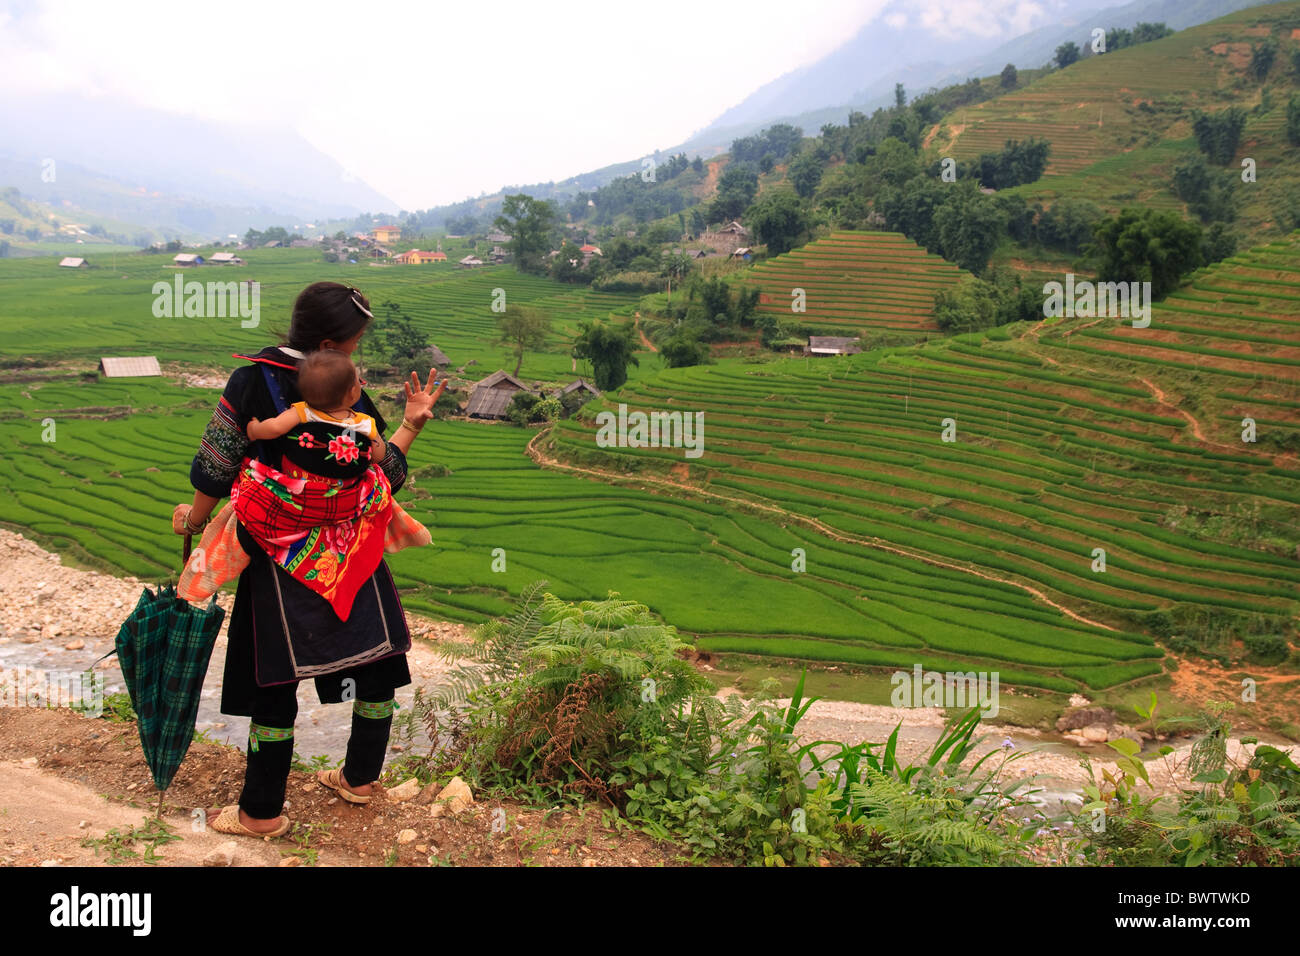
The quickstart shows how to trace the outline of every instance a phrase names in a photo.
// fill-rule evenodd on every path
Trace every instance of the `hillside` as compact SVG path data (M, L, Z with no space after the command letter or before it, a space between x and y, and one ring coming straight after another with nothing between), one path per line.
M789 361L757 367L729 364L672 370L625 386L618 399L633 408L702 411L708 424L708 448L682 481L680 448L595 448L593 422L566 421L555 432L555 454L580 465L674 476L704 497L727 495L790 520L766 540L769 573L781 576L780 555L796 545L808 548L810 572L848 600L862 600L878 626L854 642L702 640L702 647L848 661L890 654L899 643L952 652L963 647L1000 660L1045 666L1068 678L1105 683L1151 671L1141 633L1228 659L1246 652L1288 653L1275 638L1293 635L1300 590L1295 568L1300 540L1300 471L1296 467L1295 389L1300 340L1293 286L1300 234L1206 270L1181 296L1156 309L1149 329L1132 329L1116 319L1067 319L1049 328L1030 325L838 359ZM903 553L944 568L941 618L1000 598L1009 582L1038 597L1039 619L1065 629L1051 634L1004 617L1002 626L954 639L935 626L895 615L895 595L907 592L893 574L862 570L861 563ZM1103 637L1060 615L1053 607L1119 631ZM1261 439L1252 445L1240 440L1242 414L1257 419ZM941 431L951 418L956 441L943 441ZM1105 570L1097 570L1095 548L1105 549Z
M1053 144L1044 178L1013 190L1029 200L1050 203L1060 197L1086 198L1113 212L1126 204L1185 209L1171 189L1174 165L1198 153L1191 125L1195 109L1213 113L1235 105L1249 112L1240 147L1223 175L1232 187L1237 227L1253 241L1292 227L1278 221L1279 208L1300 181L1294 173L1298 151L1284 140L1286 99L1298 87L1290 53L1300 47L1300 4L1289 2L1246 9L1153 42L1091 56L987 102L953 111L930 133L935 154L965 160L1000 148L1006 140L1045 137ZM1250 78L1245 71L1253 45L1269 35L1280 41L1280 51L1263 81ZM1257 183L1241 183L1239 160L1248 156L1257 162Z
M759 311L783 321L793 319L813 327L847 335L869 332L917 334L937 332L932 316L935 292L954 286L964 272L937 256L928 253L902 235L894 233L842 231L781 256L763 261L744 274L743 280L762 289ZM791 311L793 289L806 291L806 312L797 315Z

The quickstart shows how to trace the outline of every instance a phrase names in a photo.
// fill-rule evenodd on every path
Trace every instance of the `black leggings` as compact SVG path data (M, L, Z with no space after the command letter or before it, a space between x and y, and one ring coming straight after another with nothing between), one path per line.
M239 807L250 817L257 819L273 819L281 815L294 751L294 741L291 733L286 739L258 740L256 751L249 745L244 786L239 801ZM382 768L392 722L391 714L383 718L364 717L354 711L343 770L343 777L353 786L368 784L378 779ZM297 715L297 683L256 688L251 722L262 727L292 729ZM363 668L357 672L356 700L368 703L383 703L393 699L393 686L367 678L367 669Z

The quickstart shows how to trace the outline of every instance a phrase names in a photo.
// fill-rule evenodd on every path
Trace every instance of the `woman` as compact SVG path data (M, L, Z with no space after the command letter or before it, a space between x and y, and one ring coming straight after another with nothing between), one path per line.
M237 529L239 543L251 561L240 575L228 632L221 713L252 718L245 781L238 805L224 808L211 826L221 832L274 837L288 831L290 821L281 814L292 757L298 681L312 676L321 703L353 702L352 728L343 768L319 773L319 780L351 803L366 803L382 767L390 733L395 689L411 682L405 655L411 640L394 582L384 561L356 595L351 614L343 622L325 599L276 565L240 524ZM269 443L250 442L246 434L249 420L274 418L278 408L302 399L296 387L296 367L309 352L332 348L351 356L373 317L367 299L357 290L337 283L319 282L305 288L295 302L286 345L268 347L251 356L235 355L251 363L233 371L192 463L190 481L196 490L192 504L176 506L172 529L179 534L199 534L218 502L229 494L247 456L279 469L282 462ZM396 493L407 477L406 452L432 413L435 371L431 371L423 388L415 371L405 384L406 404L402 425L386 442L386 452L379 464ZM374 417L381 435L387 430L385 421L364 390L355 410Z

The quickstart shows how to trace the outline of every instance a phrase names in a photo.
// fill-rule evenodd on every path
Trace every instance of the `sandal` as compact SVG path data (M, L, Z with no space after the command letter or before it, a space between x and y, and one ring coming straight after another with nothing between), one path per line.
M327 787L336 790L343 799L353 804L368 804L372 797L368 795L359 795L352 792L344 786L340 767L334 769L318 771L317 776L318 782Z
M265 832L254 831L242 824L239 819L239 806L231 805L223 808L218 817L209 823L210 827L218 832L229 834L252 836L263 838L272 838L282 836L290 829L291 824L288 818L282 815L278 818L281 822L274 830Z

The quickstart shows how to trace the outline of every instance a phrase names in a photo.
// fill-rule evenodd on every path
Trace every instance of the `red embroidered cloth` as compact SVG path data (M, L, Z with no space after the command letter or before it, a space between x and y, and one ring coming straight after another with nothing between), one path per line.
M254 459L247 459L231 492L231 503L239 520L275 563L328 601L340 619L347 621L358 590L374 573L383 557L386 533L393 509L390 483L379 466L371 466L362 477L350 482L322 477L295 469L291 476Z

